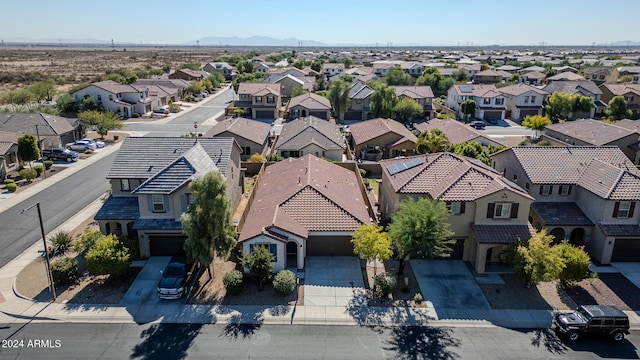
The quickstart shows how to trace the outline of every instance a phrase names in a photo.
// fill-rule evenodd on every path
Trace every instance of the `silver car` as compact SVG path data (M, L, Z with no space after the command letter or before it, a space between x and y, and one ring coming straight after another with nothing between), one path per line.
M90 138L85 138L80 140L81 141L86 141L92 143L96 145L96 148L101 148L105 147L105 143L102 141Z

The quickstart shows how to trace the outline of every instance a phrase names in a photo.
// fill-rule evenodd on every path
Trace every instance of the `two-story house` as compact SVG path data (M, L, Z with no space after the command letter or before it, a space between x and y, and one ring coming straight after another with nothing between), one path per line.
M230 137L234 138L242 150L241 157L241 161L247 161L253 154L257 153L263 155L267 154L269 147L269 140L272 128L270 124L247 118L240 117L236 118L232 118L219 121L203 135L206 137Z
M350 141L356 158L361 160L376 161L393 157L402 156L414 155L417 139L415 135L402 124L392 119L378 118L356 123L350 126Z
M531 85L541 85L544 81L546 78L546 74L542 72L538 71L529 71L531 72L527 72L520 75L520 82L523 83Z
M124 118L128 118L135 114L143 114L152 111L152 99L150 96L148 86L130 85L121 84L111 80L97 82L72 93L72 97L76 103L80 103L87 97L93 98L104 110L114 112Z
M519 240L528 240L532 235L532 228L528 221L528 210L533 198L515 184L504 179L502 175L479 161L449 153L436 153L381 161L382 179L379 192L379 208L385 221L390 221L400 202L407 199L424 197L435 200L446 202L451 214L446 222L451 225L456 243L452 248L450 259L459 259L470 262L478 273L483 273L488 264L505 262L504 246Z
M335 161L343 161L343 155L346 148L346 144L338 126L325 120L312 116L308 116L293 120L284 124L274 146L276 154L285 158L294 157L301 157L307 154L313 154L318 157L326 158Z
M630 84L610 84L606 83L599 86L602 92L601 99L604 103L608 104L614 96L623 96L626 103L627 109L631 110L632 114L631 118L636 119L640 118L640 83Z
M130 85L137 87L144 86L148 86L151 90L154 86L160 88L161 88L170 94L168 100L175 102L180 101L187 93L186 89L190 86L190 81L179 79L157 78L153 78L149 79L139 79ZM152 96L151 91L150 92L150 96Z
M198 138L160 137L127 137L124 141L107 175L113 191L93 218L99 222L101 233L123 235L137 238L140 246L141 257L173 255L183 247L186 237L182 231L180 218L192 200L189 188L189 183L200 176L212 171L219 171L226 181L226 191L230 205L230 212L234 212L241 198L244 180L240 165L240 148L233 138Z
M507 117L514 120L521 120L530 115L543 115L544 101L548 93L536 87L526 84L520 83L514 85L503 87L498 89L504 96L506 101Z
M343 75L345 72L345 67L344 63L324 63L322 66L322 74L326 77L330 77L338 75Z
M370 108L371 101L371 97L374 91L370 86L362 82L356 82L351 87L349 91L349 96L350 100L348 109L343 115L343 120L358 120L360 121L374 118Z
M589 67L585 70L584 75L585 78L592 81L598 85L605 83L616 84L618 77L618 72L617 68L613 67L593 66L594 67Z
M428 119L433 118L433 109L432 102L434 98L433 92L430 86L394 86L395 91L396 95L400 98L407 97L412 99L416 101L423 108L423 112L422 116Z
M185 68L186 69L179 69L168 75L168 79L180 79L189 81L200 80L206 79L210 74L206 71L202 70L193 70Z
M559 72L555 75L550 76L546 78L547 83L548 82L557 81L583 81L586 79L585 78L577 73L570 71L566 71L562 72Z
M504 120L506 108L504 95L492 84L483 84L463 85L457 84L448 89L447 107L455 110L459 119L463 119L466 115L462 113L461 103L470 99L475 101L476 105L476 110L475 117L482 120L486 120L490 122L498 120Z
M292 158L272 164L266 167L262 176L256 184L255 197L248 210L246 221L238 240L244 252L249 253L258 245L267 246L274 256L274 272L285 268L304 269L306 256L353 256L353 246L350 241L353 233L362 225L371 223L371 207L359 176L353 171L311 155L306 155L297 159Z
M225 62L217 62L213 63L208 63L203 66L201 70L211 73L216 72L221 74L224 76L225 80L230 81L234 79L237 74L233 66Z
M37 136L38 145L39 149L50 149L54 147L63 147L68 143L85 137L85 129L77 118L67 118L59 116L42 113L0 113L0 132L5 133L2 137L5 141L18 142L18 138L26 134L32 134ZM9 160L16 160L10 157Z
M502 82L503 78L503 74L494 70L488 69L476 73L473 78L473 84L493 84Z
M264 119L271 120L279 118L282 105L282 100L280 91L281 85L269 83L240 83L238 89L238 94L239 100L236 101L235 107L243 109L245 116L254 119Z
M328 120L331 118L331 111L332 109L331 104L328 98L310 92L306 94L300 95L293 98L288 102L286 111L290 120L296 119L300 117L314 116L321 119Z
M601 99L602 92L595 83L589 80L580 80L578 81L554 81L550 82L542 89L550 94L557 92L568 94L575 94L590 97L593 101L593 106L589 112L583 112L577 111L570 114L569 118L573 120L581 118L600 118L604 113L607 106Z
M636 202L640 199L640 178L635 167L616 146L536 147L524 147L518 146L493 154L493 167L504 173L505 177L524 187L537 200L531 205L530 220L535 228L544 229L558 241L566 239L572 244L585 247L594 261L604 264L615 261L640 261L640 216L634 211Z

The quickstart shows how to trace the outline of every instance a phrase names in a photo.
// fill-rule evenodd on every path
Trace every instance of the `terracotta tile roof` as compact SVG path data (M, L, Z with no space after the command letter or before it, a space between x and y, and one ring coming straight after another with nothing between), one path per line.
M546 74L543 73L538 71L534 71L521 75L529 79L544 79L546 78Z
M630 93L632 93L636 95L640 95L640 84L610 84L606 83L601 86L608 88L607 89L614 95L624 95Z
M238 89L238 94L244 94L255 95L271 93L279 96L281 93L281 84L277 83L240 83Z
M583 172L578 182L580 186L604 199L615 200L640 200L640 176L634 166L631 171L623 167L622 168L596 160L592 160Z
M260 145L264 144L271 130L271 125L255 120L240 117L238 118L233 118L220 121L213 127L206 132L204 136L207 137L215 137L221 134L228 133L232 135L246 139Z
M608 124L597 120L587 119L578 120L547 125L545 129L564 135L560 140L564 141L564 136L573 138L595 146L599 146L606 145L636 133L634 130L630 130L613 124ZM548 136L556 137L553 133Z
M479 162L450 153L436 153L396 159L384 160L380 162L384 178L388 179L395 192L409 194L428 194L431 198L444 201L473 201L498 191L505 190L515 192L524 197L533 200L526 192L511 182L503 178L501 174ZM391 175L389 166L398 163L406 163L414 159L420 159L423 163Z
M577 81L584 80L586 79L582 76L578 74L574 73L570 71L565 71L567 72L562 72L547 78L547 81Z
M494 84L469 84L463 85L459 84L455 84L453 87L455 92L460 96L471 96L481 98L494 98L502 95L497 89Z
M299 158L290 158L267 167L259 184L244 227L238 241L244 241L259 235L273 227L281 229L306 238L309 231L355 231L360 225L371 223L366 201L362 197L355 173L339 166L310 155Z
M566 147L544 146L517 146L497 152L494 157L506 152L512 152L533 184L577 184L586 168L593 159L597 159L603 162L613 164L621 164L629 169L635 167L622 151L617 146L578 146Z
M397 96L405 96L414 99L423 99L434 98L433 92L430 86L394 86L395 92Z
M626 237L640 237L640 225L635 224L623 225L599 224L598 225L605 235L605 236Z
M315 144L325 150L337 150L346 148L342 135L338 126L327 121L313 116L308 116L285 123L283 126L275 147L278 150L299 150L311 144Z
M290 101L288 106L289 108L300 105L308 109L317 110L331 110L331 104L328 98L312 93L308 93L306 94L300 95L292 98Z
M492 77L502 77L502 73L499 72L494 70L488 69L476 73L474 76L475 77L485 77L483 76Z
M121 84L111 80L106 80L108 81L96 82L92 83L91 85L95 86L104 90L115 94L120 93L139 93L140 91L135 87L131 85ZM143 86L147 85L140 85Z
M531 207L542 220L545 226L591 226L595 224L590 219L574 202L532 202Z
M541 95L549 95L549 93L538 88L527 84L519 83L514 85L503 87L498 89L501 93L511 95L517 96L525 93L531 91Z
M437 128L444 133L451 144L455 144L470 141L478 141L478 139L483 139L487 143L501 144L500 142L484 135L480 132L467 125L455 120L439 119L432 119L426 122L415 124L414 127L421 132L429 131Z
M408 141L415 143L417 142L417 137L402 124L392 119L375 118L377 119L368 120L350 125L350 131L356 145L365 143L379 137L389 133L397 134L398 139L393 142L401 141L399 142Z
M6 142L0 141L0 157L3 157L9 150L14 144L17 144L17 142Z
M534 229L529 225L477 225L473 224L473 230L479 243L484 244L511 244L519 239L524 241L530 239L535 233Z

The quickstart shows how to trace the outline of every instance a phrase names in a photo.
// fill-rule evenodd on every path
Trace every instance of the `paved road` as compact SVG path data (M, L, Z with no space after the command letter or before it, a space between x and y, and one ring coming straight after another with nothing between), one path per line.
M107 172L115 158L115 154L111 154L79 171L72 176L59 181L45 190L18 204L2 213L0 217L0 267L5 265L22 252L41 238L41 234L38 219L37 211L35 208L22 215L22 210L40 201L45 233L47 233L64 223L68 219L108 190L110 185L106 179ZM82 166L81 161L71 166Z
M636 332L620 343L597 339L570 345L548 330L532 330L522 331L499 328L454 328L408 327L380 328L329 326L241 325L224 325L155 324L139 325L107 324L30 324L21 328L16 325L0 329L0 339L12 339L18 342L3 342L2 345L15 345L20 348L1 348L1 358L40 359L127 359L174 359L191 358L224 359L418 359L426 358L443 359L584 359L614 358L619 359L638 358L637 349L640 334ZM54 348L34 348L34 340L43 340Z

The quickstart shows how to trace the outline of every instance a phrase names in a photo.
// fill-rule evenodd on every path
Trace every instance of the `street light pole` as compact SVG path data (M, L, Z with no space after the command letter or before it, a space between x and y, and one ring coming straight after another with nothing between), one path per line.
M46 269L48 280L50 290L54 301L56 300L57 296L56 297L55 287L52 274L51 269L50 261L47 246L46 239L41 212L40 204L38 201L37 203L27 208L22 210L23 214L34 207L37 207L38 216L44 248L45 259L46 263Z
M43 125L35 124L37 136L38 146L38 147L40 154L40 158L42 158L42 151L40 141L38 126L49 126L47 125ZM46 166L43 159L43 169L44 177L45 179L47 178L46 169L47 171Z

